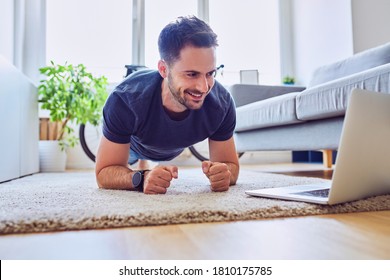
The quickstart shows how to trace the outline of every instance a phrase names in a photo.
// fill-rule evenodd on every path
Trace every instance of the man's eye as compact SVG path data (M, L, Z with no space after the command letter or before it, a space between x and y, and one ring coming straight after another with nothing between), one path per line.
M187 76L193 78L197 77L199 75L196 73L187 73Z

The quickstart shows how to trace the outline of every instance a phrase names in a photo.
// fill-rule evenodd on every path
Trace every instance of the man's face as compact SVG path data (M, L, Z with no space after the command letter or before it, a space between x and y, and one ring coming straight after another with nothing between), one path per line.
M215 48L200 48L189 46L183 48L180 54L180 59L176 61L169 67L167 67L168 72L167 79L168 86L173 98L178 102L183 110L191 109L192 110L200 109L206 97L214 85L214 79L216 72L216 57Z

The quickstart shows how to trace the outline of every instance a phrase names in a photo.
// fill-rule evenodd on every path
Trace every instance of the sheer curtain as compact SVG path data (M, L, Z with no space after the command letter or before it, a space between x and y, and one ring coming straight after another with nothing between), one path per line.
M25 74L36 86L39 82L39 68L45 65L45 14L46 0L13 0L13 43L13 64Z

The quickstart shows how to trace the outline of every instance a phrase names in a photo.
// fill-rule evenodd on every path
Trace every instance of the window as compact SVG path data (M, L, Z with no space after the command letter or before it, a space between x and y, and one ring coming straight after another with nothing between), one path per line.
M146 0L145 3L145 64L147 67L157 69L157 64L160 57L158 51L158 47L157 43L159 34L164 27L170 22L179 16L196 15L197 13L197 0L166 0L162 1L150 0Z
M87 68L91 72L95 75L104 75L108 78L110 82L117 82L123 79L126 72L125 64L131 64L132 44L132 0L117 0L113 1L101 0L52 0L47 2L46 43L46 59L48 64L52 60L57 63L62 64L66 62L74 64L83 63Z
M240 83L240 70L258 70L259 74L259 83L264 84L280 84L280 78L279 15L279 6L278 1L260 0L231 1L221 0L213 0L209 2L209 9L210 25L218 36L219 46L217 52L218 65L223 64L225 65L223 77L217 77L224 84Z
M58 63L63 63L67 61L75 64L82 63L86 65L89 71L97 75L105 75L112 84L122 80L126 72L125 65L132 64L132 48L133 0L117 0L113 1L101 0L47 0L46 56L48 64L51 59ZM219 46L217 50L217 66L224 63L223 76L218 75L218 80L227 85L240 82L240 70L257 70L259 74L259 84L280 84L280 75L279 1L259 0L247 0L243 1L229 0L210 0L208 9L210 24L218 36ZM145 0L145 65L150 68L156 69L159 58L157 42L160 31L169 22L179 16L188 15L197 15L198 0Z

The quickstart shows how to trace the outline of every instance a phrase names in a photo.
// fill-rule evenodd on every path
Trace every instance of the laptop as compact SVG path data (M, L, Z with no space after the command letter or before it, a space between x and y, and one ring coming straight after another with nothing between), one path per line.
M246 194L254 196L332 205L390 193L390 94L373 92L359 89L353 89L350 98L345 117L335 166L332 181L318 184L302 185L254 190L247 190Z

